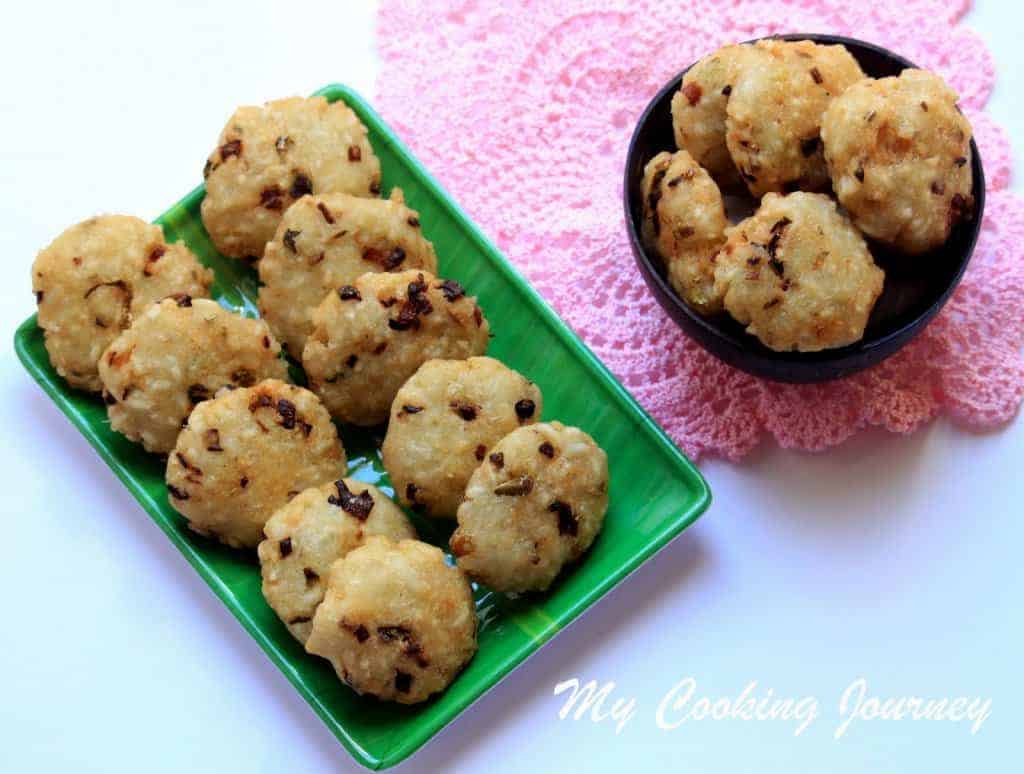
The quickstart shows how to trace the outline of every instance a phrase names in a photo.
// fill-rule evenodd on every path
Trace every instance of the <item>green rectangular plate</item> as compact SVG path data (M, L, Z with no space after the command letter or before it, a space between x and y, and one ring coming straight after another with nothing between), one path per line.
M394 765L414 752L467 707L690 524L707 508L711 495L702 477L635 401L485 237L359 95L340 85L329 85L318 92L332 101L342 99L362 118L383 167L383 191L400 185L410 206L419 211L424 234L435 244L442 276L457 279L479 298L495 334L488 353L537 382L544 394L544 417L584 428L607 451L610 463L610 505L604 529L589 554L544 594L511 598L476 588L480 624L479 653L445 693L421 705L407 708L358 697L336 678L327 662L306 654L262 599L259 567L253 555L232 551L191 533L166 500L162 461L110 430L102 401L69 388L51 366L34 315L15 332L16 351L28 371L84 436L347 749L363 765L377 769ZM158 219L170 241L183 240L217 275L212 294L225 306L255 317L258 284L256 273L241 262L219 256L209 240L198 213L204 192L200 186ZM379 457L380 434L343 427L342 436L356 477L375 483L393 495ZM452 526L427 522L411 513L422 538L445 548Z

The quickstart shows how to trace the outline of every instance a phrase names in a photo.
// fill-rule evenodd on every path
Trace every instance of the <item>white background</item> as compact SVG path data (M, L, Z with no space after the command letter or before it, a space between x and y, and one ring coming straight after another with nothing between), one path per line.
M971 436L942 421L906 439L871 433L822 456L785 452L767 444L741 464L705 463L716 501L705 518L464 715L405 766L405 770L519 770L525 765L561 770L670 766L692 771L984 771L1014 760L1022 690L1021 556L1024 543L1024 421L999 433ZM372 6L333 2L299 14L286 3L22 4L5 8L0 53L0 227L9 279L0 286L0 330L7 331L0 401L0 502L4 519L0 632L0 771L342 771L356 768L340 746L15 360L9 337L32 309L28 269L35 252L69 224L101 211L129 212L150 219L198 182L203 160L232 106L313 89L339 79L372 96L376 68ZM652 712L668 687L690 674L703 694L733 695L752 679L782 695L818 696L822 715L800 739L786 723L702 722L668 733L655 729ZM879 695L979 695L993 698L993 714L974 738L962 724L855 724L842 742L832 740L840 693L861 675ZM966 21L988 40L1002 77L989 109L1017 139L1024 136L1024 113L1014 75L1024 71L1020 10L1007 3L983 0ZM617 694L637 697L639 713L620 735L588 721L558 721L554 683L573 676L618 681Z

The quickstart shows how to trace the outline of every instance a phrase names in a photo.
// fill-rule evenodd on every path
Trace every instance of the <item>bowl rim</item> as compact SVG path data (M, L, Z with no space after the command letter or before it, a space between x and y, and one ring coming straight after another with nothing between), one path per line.
M972 191L974 207L968 238L957 268L947 287L918 315L896 328L868 341L863 339L843 347L810 352L787 351L777 352L769 349L745 331L737 336L727 333L691 308L670 285L660 268L663 262L660 256L652 255L645 246L634 218L631 173L639 136L666 95L678 89L685 74L697 63L699 58L682 70L655 93L638 118L628 144L623 177L623 204L627 232L635 258L646 281L657 286L656 298L662 306L669 304L673 308L666 310L683 332L716 357L739 369L773 381L802 383L834 380L868 368L890 357L916 337L946 304L960 283L974 252L981 229L985 204L986 184L982 160L977 147L973 130L970 145L972 156L972 175L977 183ZM797 374L789 380L780 375L772 376L710 350L700 337L691 335L675 318L679 313L706 335L726 345L734 352L781 364L829 366L854 356L867 361L876 350L890 350L871 363L850 364L839 373L812 379ZM748 44L771 39L792 41L805 40L828 45L848 45L867 50L893 61L905 68L918 68L910 60L879 45L851 37L818 33L787 33L770 35L743 41ZM751 344L760 345L764 351L751 351Z

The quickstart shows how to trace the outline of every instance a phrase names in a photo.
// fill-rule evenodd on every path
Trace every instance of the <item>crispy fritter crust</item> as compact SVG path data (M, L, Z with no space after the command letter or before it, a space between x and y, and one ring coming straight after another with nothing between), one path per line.
M477 618L470 585L460 569L448 566L440 549L412 539L395 542L382 537L369 537L364 545L355 549L332 566L325 596L314 615L312 632L306 643L307 652L329 659L340 679L358 693L404 704L417 703L446 688L477 651Z
M542 400L539 388L523 376L490 357L475 357L465 360L431 360L420 367L398 392L392 405L388 430L382 447L384 463L401 503L436 517L454 518L471 475L493 446L510 431L539 420L542 410Z
M367 274L329 294L313 314L313 334L307 339L302 362L313 388L333 415L344 422L367 426L385 423L395 396L402 385L428 359L462 359L485 353L489 340L489 326L474 298L466 296L459 282L439 279L424 271Z
M467 487L465 499L458 511L458 526L449 543L459 565L470 577L493 589L507 593L547 589L566 564L579 558L591 545L602 527L608 503L608 466L606 453L583 431L554 421L517 429L500 441L475 471Z
M68 228L37 256L32 269L32 283L38 306L38 324L44 331L46 347L54 367L71 386L97 393L102 388L97 365L101 355L115 338L130 326L133 319L154 302L172 295L191 298L206 297L213 279L213 273L202 266L188 248L178 243L168 245L160 227L130 216L100 215Z
M721 309L721 298L714 291L714 258L725 240L724 234L728 223L721 193L709 174L684 150L673 154L659 153L645 167L642 188L644 210L643 235L645 243L659 254L665 262L670 283L684 300L702 314L713 314Z
M735 84L754 55L750 44L736 44L722 47L693 65L684 76L680 89L673 97L671 107L674 133L678 149L687 151L721 186L736 186L742 183L726 143L726 106Z
M419 269L436 274L437 260L432 244L422 236L417 213L405 206L401 191L394 189L390 200L366 199L340 194L303 198L287 211L259 266L260 279L264 284L259 293L259 309L287 351L297 359L301 358L307 337L312 329L312 313L328 295L368 272L392 272Z
M331 564L365 543L370 536L381 535L397 541L416 538L416 534L405 513L375 486L354 479L346 478L303 491L275 513L264 526L265 540L259 544L258 553L261 565L263 595L296 639L305 644L312 629L312 617L323 598Z
M266 378L286 379L287 368L279 356L280 348L264 321L240 317L210 299L196 299L184 306L174 299L167 299L151 306L107 348L99 363L99 374L104 387L103 394L112 428L144 446L150 452L165 454L172 450L182 426L196 404L211 397L223 386L250 386Z
M341 101L330 104L322 97L301 98L295 97L239 108L227 122L205 166L206 194L201 207L202 220L217 249L227 257L262 257L266 243L272 238L285 210L304 195L338 192L376 198L380 189L380 164L368 140L366 128L351 109Z
M826 195L798 192L786 196L767 194L756 214L728 230L727 241L716 261L716 289L722 294L726 310L769 348L779 351L814 351L843 346L861 339L870 314L883 286L884 274L874 263L862 236Z
M900 76L859 82L831 103L822 120L822 135L834 191L857 225L866 234L909 254L919 254L945 243L953 226L973 213L970 124L957 108L957 96L936 74L908 68Z
M768 192L785 192L793 190L821 190L828 186L828 175L822 152L820 136L821 117L831 100L865 75L843 46L823 46L807 41L761 40L753 46L754 53L731 92L727 105L726 140L729 151L751 193L758 197Z
M345 453L329 414L311 391L276 380L265 380L254 387L225 391L195 407L169 458L166 475L170 504L187 519L191 528L231 546L255 548L263 538L263 526L273 513L304 489L343 477L346 467Z

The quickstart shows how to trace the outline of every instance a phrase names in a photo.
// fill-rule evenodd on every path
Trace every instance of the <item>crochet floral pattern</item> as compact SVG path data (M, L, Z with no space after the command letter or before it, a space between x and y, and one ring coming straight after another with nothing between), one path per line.
M770 433L782 446L820 451L872 425L907 434L942 413L971 429L992 429L1012 419L1024 397L1024 260L1024 202L1007 191L1011 156L1006 134L982 112L994 82L993 63L981 39L958 23L970 4L967 0L904 0L897 4L841 2L837 0L699 0L687 2L637 0L499 1L382 0L377 35L382 67L378 82L378 105L385 117L483 229L689 455L714 454L738 460ZM751 377L724 364L687 339L654 301L634 264L623 225L621 176L629 138L638 116L657 90L686 66L722 44L784 32L828 32L873 41L941 74L960 93L962 109L972 122L988 180L986 212L977 249L962 284L944 310L915 341L876 368L836 382L807 386L783 385Z

